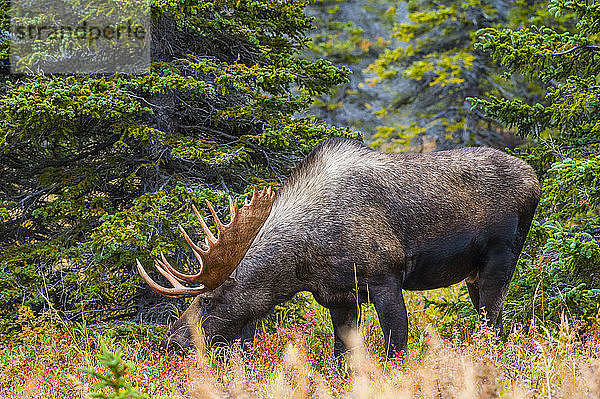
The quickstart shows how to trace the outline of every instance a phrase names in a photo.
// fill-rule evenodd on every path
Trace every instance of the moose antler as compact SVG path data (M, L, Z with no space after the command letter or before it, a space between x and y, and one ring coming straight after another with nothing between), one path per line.
M205 241L208 248L206 251L193 242L181 225L179 227L201 267L197 274L185 274L175 270L161 252L161 259L155 259L155 265L158 271L172 284L174 288L166 288L155 282L146 272L140 262L136 259L138 272L153 290L163 295L174 298L195 296L201 293L215 289L223 283L242 260L256 236L268 217L270 213L274 199L274 194L270 187L262 190L260 194L255 186L251 202L246 200L244 206L238 209L238 205L229 197L231 220L229 224L223 225L210 202L206 201L219 232L219 238L215 238L197 209L192 205L193 211L199 219L203 230L206 235Z

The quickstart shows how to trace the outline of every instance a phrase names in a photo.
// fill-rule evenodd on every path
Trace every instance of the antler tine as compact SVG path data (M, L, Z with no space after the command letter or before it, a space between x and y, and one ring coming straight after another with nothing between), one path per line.
M166 296L175 298L195 296L207 291L204 286L198 287L185 287L175 280L174 282L167 277L168 273L156 264L157 269L175 286L172 288L166 288L155 282L147 273L137 258L136 259L136 265L138 271L142 277L151 288L158 293Z
M251 199L249 205L252 206L255 201L255 200L259 194L258 187L256 186L254 186L252 198Z
M212 233L202 217L194 205L192 203L192 208L195 214L200 221L203 230L209 243L213 244L217 242L217 240Z
M186 232L181 225L178 226L184 237L186 241L191 248L194 255L201 266L200 272L195 275L185 275L186 281L190 281L193 279L197 279L201 274L204 267L204 261L201 255L206 252L196 245Z
M229 224L233 223L238 211L238 205L237 201L233 201L231 196L228 196L229 205L230 209L230 222Z
M165 256L161 254L162 260L156 259L154 261L156 269L175 287L176 287L180 286L182 281L173 274L169 271L171 270L165 270L167 269L166 264L169 264L168 263L164 257Z
M185 230L181 225L178 225L178 227L182 233L184 237L190 246L195 252L200 252L198 253L204 252L204 250L194 243L189 236Z
M162 261L159 261L162 267L168 271L170 275L171 275L181 282L191 282L195 280L199 277L202 272L202 265L200 272L194 275L186 274L180 272L173 267L167 260L163 253L161 251L161 257ZM167 276L164 277L168 278Z
M224 226L218 217L211 203L207 200L205 200L207 205L208 206L211 213L219 231L222 231Z

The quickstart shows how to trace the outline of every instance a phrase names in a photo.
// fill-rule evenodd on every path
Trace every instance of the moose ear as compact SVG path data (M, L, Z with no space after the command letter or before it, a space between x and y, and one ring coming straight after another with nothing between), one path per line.
M236 268L231 274L228 279L228 280L232 280L237 281L237 279L238 269Z

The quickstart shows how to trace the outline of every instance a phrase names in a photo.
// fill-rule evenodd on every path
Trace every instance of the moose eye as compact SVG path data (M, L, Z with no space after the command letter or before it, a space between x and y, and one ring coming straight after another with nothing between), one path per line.
M211 298L203 298L201 301L201 305L204 311L208 311L212 310L214 302L215 301Z

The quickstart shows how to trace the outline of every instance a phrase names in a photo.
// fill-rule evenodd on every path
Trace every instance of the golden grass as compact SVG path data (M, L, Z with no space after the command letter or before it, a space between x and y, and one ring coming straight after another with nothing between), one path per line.
M383 342L373 307L365 307L361 329L354 338L355 346L343 368L333 356L330 321L324 319L325 312L313 303L314 312L309 309L307 317L294 323L287 320L275 330L259 333L255 345L246 351L233 347L224 358L213 350L182 357L152 351L153 341L139 332L129 337L114 338L114 328L99 332L83 326L65 328L55 323L31 319L24 329L19 343L12 342L0 351L0 398L87 398L97 380L81 369L94 369L102 373L106 368L98 359L101 339L112 350L122 350L124 359L133 362L126 378L139 393L151 398L490 398L600 398L600 324L596 322L583 323L564 318L559 326L550 331L542 326L528 325L515 328L503 342L481 325L469 330L459 326L448 328L448 322L441 323L442 316L422 307L416 294L408 299L411 311L411 338L405 359L386 359L383 355Z

